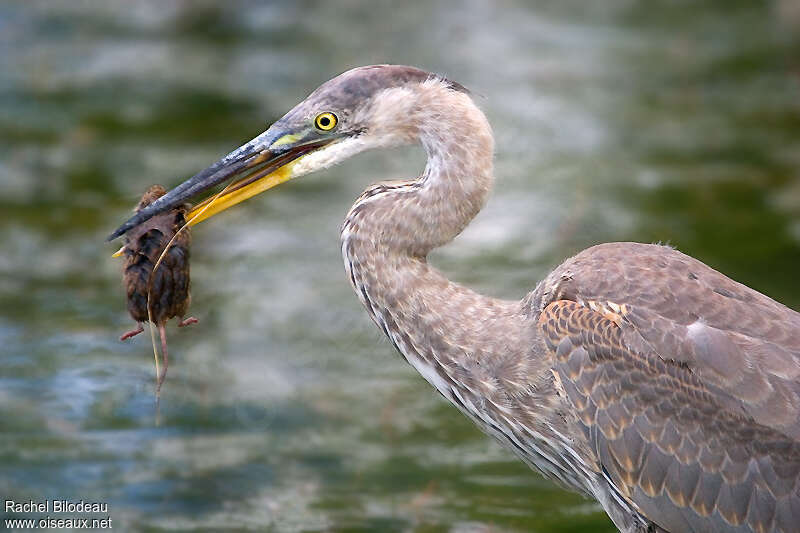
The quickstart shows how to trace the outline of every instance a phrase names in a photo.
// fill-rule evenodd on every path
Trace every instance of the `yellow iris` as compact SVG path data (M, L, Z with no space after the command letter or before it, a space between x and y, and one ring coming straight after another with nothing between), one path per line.
M328 112L325 112L318 115L315 119L315 126L319 129L323 131L329 131L333 129L336 125L338 120L336 116L332 113Z

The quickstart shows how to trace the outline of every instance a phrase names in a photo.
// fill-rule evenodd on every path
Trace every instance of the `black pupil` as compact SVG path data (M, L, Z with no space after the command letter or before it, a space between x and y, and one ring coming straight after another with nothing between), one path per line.
M325 127L329 126L330 122L330 118L328 117L322 117L319 122L321 126Z

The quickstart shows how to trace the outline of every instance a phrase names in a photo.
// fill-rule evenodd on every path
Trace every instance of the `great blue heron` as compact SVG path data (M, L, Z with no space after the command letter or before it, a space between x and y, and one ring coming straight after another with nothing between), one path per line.
M800 532L800 314L667 246L614 242L592 247L565 261L518 302L486 297L449 280L425 260L428 253L456 237L485 204L493 181L493 137L489 124L463 85L407 66L378 65L352 69L327 82L264 132L145 208L114 232L112 238L230 177L250 172L203 213L210 216L283 181L329 166L370 148L420 143L427 153L427 165L419 178L373 184L356 201L342 225L341 244L347 276L371 318L412 366L463 413L545 476L598 501L620 531L779 531Z

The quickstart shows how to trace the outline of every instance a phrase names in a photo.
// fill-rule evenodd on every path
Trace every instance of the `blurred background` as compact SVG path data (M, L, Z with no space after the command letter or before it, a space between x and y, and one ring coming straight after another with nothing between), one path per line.
M293 182L194 228L192 310L201 323L186 330L169 327L171 365L157 414L154 403L154 369L148 333L122 344L116 339L133 324L125 309L120 261L109 258L120 243L105 243L105 236L124 220L150 183L173 186L260 132L325 80L352 66L401 62L444 74L472 89L493 125L497 139L496 190L486 209L455 242L430 258L452 278L496 297L520 298L561 260L594 243L621 240L666 242L798 310L800 303L800 9L798 1L449 1L400 3L378 0L323 2L26 0L0 3L0 492L4 498L107 501L115 528L132 531L193 530L491 532L613 531L599 506L552 486L478 431L393 352L352 294L341 264L337 230L352 201L371 180L415 176L425 165L419 149L365 155L336 168Z

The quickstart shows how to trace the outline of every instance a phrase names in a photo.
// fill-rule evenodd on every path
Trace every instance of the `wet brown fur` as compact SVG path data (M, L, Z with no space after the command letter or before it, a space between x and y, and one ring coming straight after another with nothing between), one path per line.
M165 365L159 378L159 386L163 381L168 365L165 325L168 320L175 317L182 318L187 312L191 301L190 288L190 255L191 235L188 227L177 233L184 225L189 206L185 205L154 217L127 232L124 250L124 268L123 281L126 291L128 310L131 316L138 324L138 328L123 334L120 339L125 340L143 331L142 324L150 319L159 328ZM135 210L139 211L167 192L161 185L153 185L145 192ZM170 240L178 233L155 271L153 269ZM179 321L179 327L196 322L194 318ZM151 316L148 315L148 292Z
M124 252L125 261L124 278L129 311L133 319L140 323L148 320L147 300L149 287L151 291L151 302L152 322L157 325L162 325L171 318L184 316L189 308L190 300L190 255L191 235L188 227L176 237L154 275L153 267L169 241L185 223L185 216L188 211L186 206L156 216L128 232ZM138 211L166 193L165 189L159 185L153 185L143 196L136 209Z

